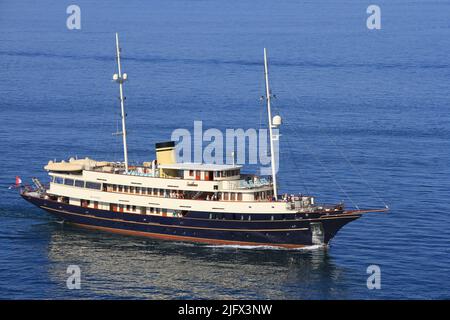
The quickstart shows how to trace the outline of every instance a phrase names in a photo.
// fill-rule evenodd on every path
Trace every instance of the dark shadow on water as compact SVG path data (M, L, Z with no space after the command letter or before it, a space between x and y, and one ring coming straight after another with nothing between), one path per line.
M68 276L66 270L68 265L79 265L82 273L82 290L78 290L75 297L98 298L195 299L320 299L332 299L345 298L347 290L344 285L345 270L335 265L327 250L323 248L300 250L263 249L200 245L196 244L145 239L91 231L63 224L53 223L48 250L50 279L57 283L65 283ZM60 294L69 294L67 289Z

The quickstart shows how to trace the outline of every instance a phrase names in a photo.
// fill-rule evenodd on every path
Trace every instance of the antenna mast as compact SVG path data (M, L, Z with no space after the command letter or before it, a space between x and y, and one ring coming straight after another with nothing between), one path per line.
M277 200L277 190L276 169L275 164L274 143L273 128L271 110L271 94L269 84L268 71L267 52L265 47L264 50L264 64L265 76L266 96L268 116L268 120L270 139L271 164L272 174L272 180L274 196L275 200Z
M124 101L123 86L123 82L127 80L127 74L125 73L122 74L120 56L120 52L121 50L119 46L119 40L118 33L116 33L116 54L118 70L118 73L113 75L113 80L119 84L120 98L121 109L122 131L121 133L123 138L123 144L125 171L127 174L128 170L128 164L127 143L127 139L125 119L126 115L124 109Z

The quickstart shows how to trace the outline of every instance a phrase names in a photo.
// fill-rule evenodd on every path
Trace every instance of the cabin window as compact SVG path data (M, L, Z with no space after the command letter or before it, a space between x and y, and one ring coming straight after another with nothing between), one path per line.
M228 199L228 194L229 193L225 192L223 194L223 200L227 201Z
M147 188L141 188L141 194L144 195L147 193Z
M238 201L242 201L242 193L237 193L237 199Z
M136 211L136 206L133 205L132 207L132 211Z
M117 185L113 185L113 191L116 192L117 190Z
M235 193L230 193L230 200L233 201L235 200Z
M101 190L99 189L101 189L101 185L100 183L92 182L86 182L86 188L93 189Z
M84 181L79 180L75 180L75 186L77 187L84 188Z
M124 186L124 191L125 193L129 193L129 187L128 186Z
M63 178L59 177L55 177L54 183L61 184L63 184Z
M126 210L129 211L130 211L131 207L131 205L126 205Z
M150 207L150 213L154 213L154 208L152 207Z
M194 176L194 170L189 170L189 176L192 177Z
M72 179L65 179L64 182L65 185L73 186L74 182L74 180Z

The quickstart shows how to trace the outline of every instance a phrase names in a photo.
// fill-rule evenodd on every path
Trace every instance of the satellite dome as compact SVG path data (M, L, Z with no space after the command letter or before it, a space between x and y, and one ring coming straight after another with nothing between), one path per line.
M281 116L277 115L275 117L274 115L272 122L273 126L276 126L277 127L281 125L282 124L282 120Z

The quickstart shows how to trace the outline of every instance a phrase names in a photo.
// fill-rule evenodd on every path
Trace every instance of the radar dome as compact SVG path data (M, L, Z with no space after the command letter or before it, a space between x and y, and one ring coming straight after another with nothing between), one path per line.
M278 115L277 115L273 117L272 124L277 127L281 125L282 123L282 118Z

